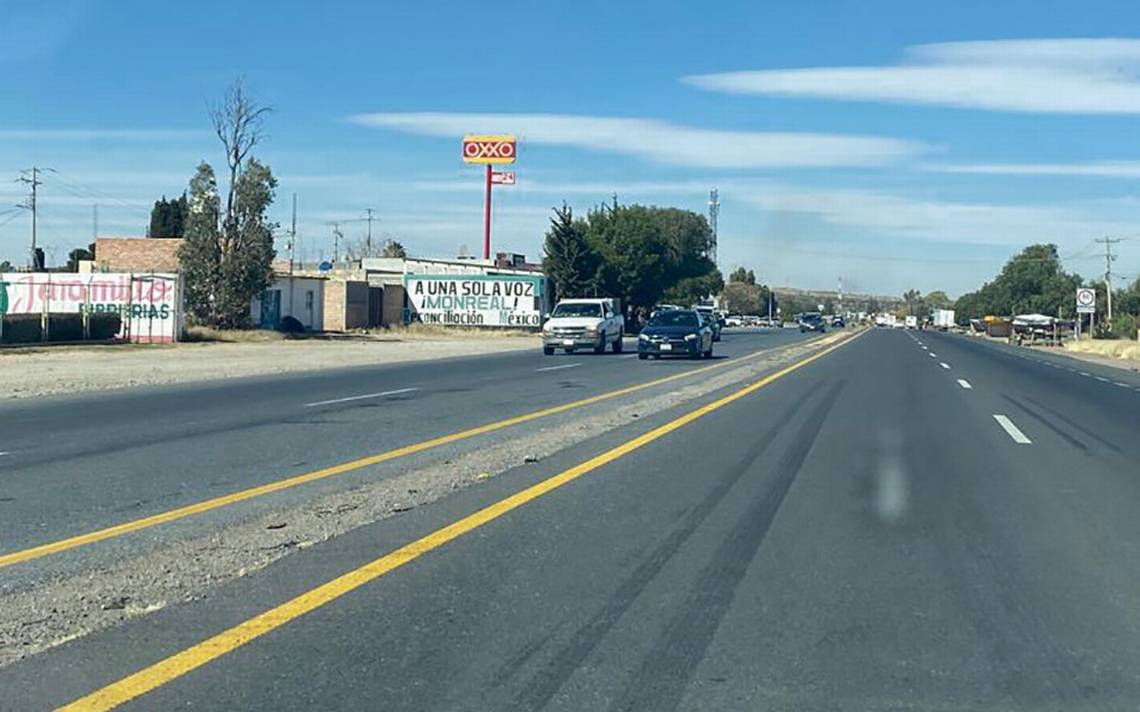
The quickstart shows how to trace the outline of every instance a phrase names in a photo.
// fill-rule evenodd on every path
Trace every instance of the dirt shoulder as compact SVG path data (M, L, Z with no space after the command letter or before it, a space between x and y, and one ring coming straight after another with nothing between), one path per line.
M1140 343L1135 341L1115 340L1081 340L1083 341L1066 343L1064 351L1064 355L1098 364L1135 371L1140 371Z
M539 348L537 337L459 334L454 336L412 333L393 335L368 335L351 338L253 341L242 343L188 343L161 346L119 345L54 346L0 351L0 398L25 398L47 395L199 381L444 358Z

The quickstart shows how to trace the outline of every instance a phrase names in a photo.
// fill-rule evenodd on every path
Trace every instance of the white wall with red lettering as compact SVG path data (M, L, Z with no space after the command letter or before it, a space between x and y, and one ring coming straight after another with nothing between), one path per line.
M178 274L169 273L0 273L0 314L35 314L118 313L123 317L119 337L141 342L168 342L178 340L183 330L182 287Z

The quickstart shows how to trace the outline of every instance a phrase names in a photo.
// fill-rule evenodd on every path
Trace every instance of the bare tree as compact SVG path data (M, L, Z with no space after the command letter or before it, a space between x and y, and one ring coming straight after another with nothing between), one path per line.
M357 261L363 258L383 257L390 258L407 258L407 252L403 245L397 240L389 236L370 244L366 238L351 239L342 243L342 247L344 259L348 261Z
M246 92L243 80L239 77L232 84L221 101L210 106L209 113L216 134L225 150L229 176L228 193L223 225L233 226L236 221L236 190L239 176L249 153L264 137L264 116L271 111L271 107L261 105ZM232 234L232 230L223 229L223 233Z

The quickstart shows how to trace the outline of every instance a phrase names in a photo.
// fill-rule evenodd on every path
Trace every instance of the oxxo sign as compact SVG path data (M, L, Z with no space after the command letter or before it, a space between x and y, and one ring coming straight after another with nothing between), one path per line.
M462 150L462 155L464 162L474 164L507 164L514 163L516 159L516 138L512 135L468 135L463 137Z

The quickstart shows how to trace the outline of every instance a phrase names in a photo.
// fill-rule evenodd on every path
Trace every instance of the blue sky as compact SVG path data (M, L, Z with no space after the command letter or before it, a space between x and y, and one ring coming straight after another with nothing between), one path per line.
M993 2L631 3L590 2L410 3L212 2L174 5L133 0L3 0L6 29L0 55L6 85L0 109L0 258L24 262L29 229L27 213L9 211L25 194L15 178L32 164L54 168L41 190L40 239L57 262L92 237L92 204L99 204L99 234L142 235L153 199L181 193L199 160L222 160L204 109L238 74L273 111L259 155L281 180L274 218L287 223L290 193L298 193L300 252L311 260L331 253L331 221L353 221L376 209L375 233L397 237L415 254L445 256L481 245L482 176L459 160L459 137L466 132L515 132L520 136L519 185L495 190L494 246L538 256L550 208L565 200L582 212L617 191L620 200L706 209L709 187L720 188L721 268L746 265L768 284L827 288L841 276L849 289L881 293L941 289L957 294L975 288L1025 243L1056 241L1070 268L1088 276L1104 270L1091 241L1105 235L1126 237L1115 269L1132 278L1140 271L1140 40L1119 35L1122 28L1140 27L1140 7L1133 2ZM363 229L362 222L344 222L350 237Z

